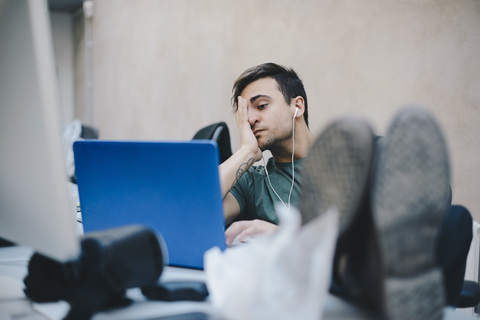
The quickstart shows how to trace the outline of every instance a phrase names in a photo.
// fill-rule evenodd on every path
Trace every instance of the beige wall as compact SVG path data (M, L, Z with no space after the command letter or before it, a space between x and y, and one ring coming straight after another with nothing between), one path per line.
M403 0L298 1L276 0L267 1L245 0L95 0L95 14L93 18L93 61L94 83L92 122L99 127L103 139L148 139L177 140L190 139L199 128L216 121L225 120L231 128L233 148L238 148L238 137L230 107L231 84L240 73L250 66L269 61L293 67L303 79L309 96L311 129L316 134L332 118L345 113L354 113L368 117L379 134L383 134L396 110L405 103L417 103L430 108L438 117L446 132L450 146L453 171L454 202L468 206L476 219L480 221L480 154L478 140L480 129L480 0L417 1Z

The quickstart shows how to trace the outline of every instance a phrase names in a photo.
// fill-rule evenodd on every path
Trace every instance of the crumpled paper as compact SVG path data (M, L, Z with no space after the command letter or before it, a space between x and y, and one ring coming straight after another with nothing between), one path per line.
M334 207L302 227L300 212L295 208L288 209L278 206L276 210L280 220L279 229L273 234L257 237L247 243L222 251L216 247L206 251L204 258L204 266L207 284L212 304L223 317L233 320L298 319L322 319L323 305L331 280L331 268L338 230L338 210Z

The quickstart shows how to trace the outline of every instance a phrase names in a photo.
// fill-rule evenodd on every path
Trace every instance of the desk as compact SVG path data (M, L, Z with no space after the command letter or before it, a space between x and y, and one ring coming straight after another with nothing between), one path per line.
M67 303L33 304L25 298L22 290L23 286L23 279L26 275L29 258L34 251L26 247L12 247L0 248L0 320L8 320L19 318L27 320L61 319L66 313L69 307ZM205 319L214 320L221 319L208 301L202 302L171 302L149 301L144 297L138 288L128 290L127 295L135 301L131 306L113 311L97 313L92 320L116 320L163 319L180 320L194 319L198 320ZM336 297L328 295L324 304L324 319L370 319L364 312ZM171 267L166 267L161 277L163 281L180 280L205 280L203 271ZM473 318L448 308L445 312L445 320L464 320ZM192 317L177 317L173 315L193 313Z

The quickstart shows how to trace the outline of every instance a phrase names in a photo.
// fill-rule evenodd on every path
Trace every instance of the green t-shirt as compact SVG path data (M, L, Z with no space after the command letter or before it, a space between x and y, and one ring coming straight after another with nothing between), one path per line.
M280 201L274 191L274 189L278 195L287 206L288 202L288 198L292 182L292 163L276 163L272 157L267 161L267 168L273 190L267 178L264 166L253 166L246 172L242 176L230 192L234 195L240 206L240 214L236 220L248 220L259 219L278 224L278 218L275 212L274 204ZM301 177L300 172L303 159L294 161L295 173L295 182L292 191L290 205L298 207L301 189Z

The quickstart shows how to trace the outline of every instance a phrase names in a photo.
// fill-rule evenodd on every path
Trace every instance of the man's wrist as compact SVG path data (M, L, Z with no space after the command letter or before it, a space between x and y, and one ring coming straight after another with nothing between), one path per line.
M253 149L249 146L246 145L242 146L241 146L239 150L242 154L243 155L242 158L244 158L246 160L251 158L254 159L256 158L256 155L258 151L258 147L256 150L251 150Z

